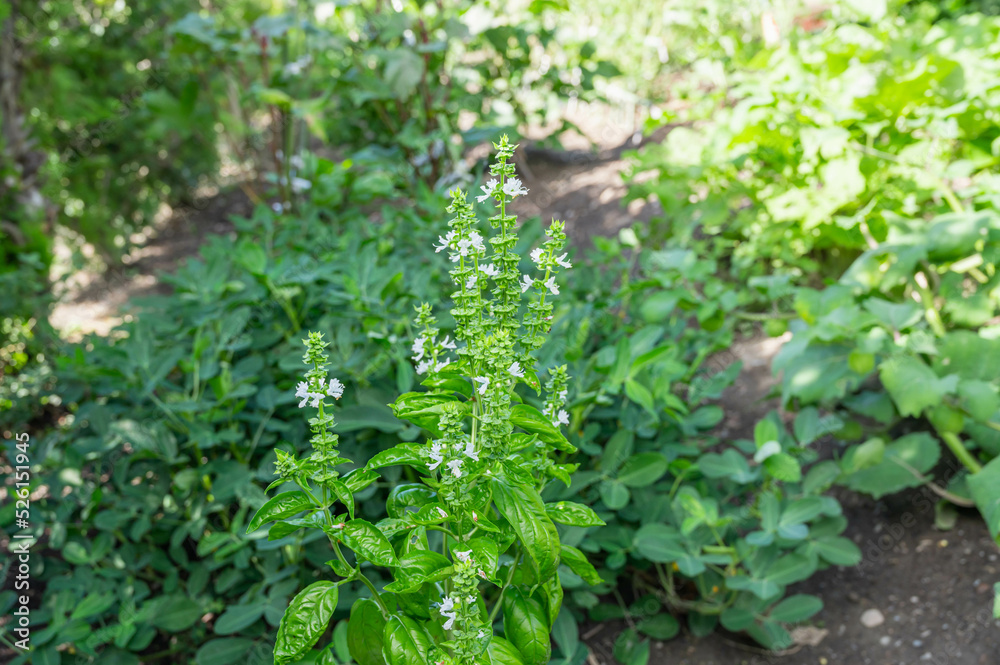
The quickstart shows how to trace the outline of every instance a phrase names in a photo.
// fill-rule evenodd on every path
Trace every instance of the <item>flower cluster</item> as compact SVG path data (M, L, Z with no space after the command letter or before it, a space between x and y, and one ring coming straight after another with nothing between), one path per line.
M569 416L564 407L568 394L568 376L566 366L564 365L552 369L549 380L546 384L547 397L545 406L541 412L557 427L564 425L569 425Z
M457 549L452 552L455 559L453 575L450 579L452 588L451 593L443 598L438 611L444 620L443 629L452 633L452 639L448 643L452 648L457 662L469 663L484 650L492 636L492 630L488 630L481 616L478 604L479 598L479 581L485 574L477 565L472 550Z
M328 370L329 361L326 351L328 343L324 341L322 333L310 332L307 339L303 341L307 348L302 360L309 368L303 380L297 384L295 396L300 399L299 408L311 407L317 409L318 413L308 421L312 435L310 439L313 451L308 459L299 461L293 454L277 449L276 474L286 480L295 480L301 483L305 477L319 483L335 479L340 475L334 468L345 461L339 457L337 446L339 438L333 431L336 423L334 415L327 409L331 406L325 401L329 396L338 401L343 395L344 385L336 378L330 378Z

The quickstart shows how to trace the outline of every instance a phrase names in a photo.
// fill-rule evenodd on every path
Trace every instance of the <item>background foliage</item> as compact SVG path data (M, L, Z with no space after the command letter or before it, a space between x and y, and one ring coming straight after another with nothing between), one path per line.
M292 592L312 582L328 557L324 543L297 532L276 540L244 533L272 478L275 445L306 440L291 412L303 330L322 330L347 391L337 423L345 455L362 466L375 452L420 437L420 429L396 419L386 403L417 385L409 359L413 305L448 297L432 246L449 186L477 190L483 166L467 156L483 140L541 125L570 128L561 111L569 99L627 101L645 109L646 132L671 125L667 138L631 154L630 198L658 201L663 214L581 253L540 363L564 354L571 366L571 442L580 448L570 485L551 483L544 496L592 505L608 527L560 527L561 541L584 551L606 582L592 588L565 566L558 573L568 601L553 626L556 663L585 663L578 623L632 619L615 652L621 663L645 663L651 639L670 639L684 626L698 636L721 625L777 650L789 645L788 626L815 616L823 601L788 588L824 567L858 562L831 485L879 496L930 482L941 456L952 455L965 471L940 488L948 500L978 507L995 539L1000 533L1000 372L988 362L998 356L997 176L1000 142L996 61L1000 24L989 4L838 3L825 10L788 5L770 9L780 39L765 34L762 11L723 0L692 8L689 3L473 2L218 3L197 11L183 2L1 2L7 45L16 44L23 74L16 106L3 106L2 161L0 412L5 431L32 431L37 535L39 594L33 663L268 660L275 628ZM66 236L71 251L88 243L112 267L160 212L227 183L242 188L256 207L166 279L173 292L141 301L137 317L108 336L68 345L47 326L54 235ZM719 397L741 370L714 357L755 326L774 336L793 333L776 361L787 418L770 415L743 439L721 440ZM385 494L407 478L390 469L358 511L374 522ZM331 659L349 663L344 616L336 616ZM28 151L10 138L15 115L32 138ZM541 234L535 219L521 229L522 250ZM14 532L13 504L5 501L0 524ZM7 589L0 594L4 615L15 599Z

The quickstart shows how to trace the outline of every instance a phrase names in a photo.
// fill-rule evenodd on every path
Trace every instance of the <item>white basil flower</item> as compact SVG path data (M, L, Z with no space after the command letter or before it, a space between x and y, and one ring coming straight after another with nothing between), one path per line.
M512 178L505 182L503 188L503 192L512 198L516 198L517 196L526 195L529 191L522 186L520 179L516 178Z
M481 186L481 190L485 193L482 195L477 197L478 202L483 203L486 199L495 195L495 191L498 184L498 181L495 179L490 179L485 186Z
M298 408L304 408L310 396L309 387L307 382L298 382L296 389L295 397L302 399Z
M468 563L472 550L461 552L463 551L455 551L454 554L458 560L464 563Z
M559 295L559 289L555 282L555 277L553 276L544 282L544 286L554 295Z
M528 288L530 288L535 281L528 275L523 275L523 281L521 287L522 293L526 292Z
M507 371L513 376L517 378L524 378L524 373L518 361L514 361L510 366Z
M440 244L433 247L437 253L450 248L451 243L455 236L455 231L450 231L444 236L439 236L438 240Z
M329 382L327 390L327 395L339 400L342 396L344 391L344 386L337 378L332 378Z
M475 288L477 283L477 279L475 274L470 275L465 284L465 288L469 290Z
M480 384L478 391L480 395L484 395L489 386L490 382L490 377L475 377L473 381Z
M558 410L558 414L553 424L557 427L560 425L569 425L569 420L568 413L564 410Z
M485 250L485 246L484 241L482 235L475 231L471 231L469 238L472 247L478 251L476 252L483 253Z
M530 257L533 262L540 267L541 267L542 260L544 252L543 248L537 248L531 251Z
M418 363L416 370L417 374L422 374L427 373L431 366L431 360L425 360Z
M569 253L565 253L556 259L556 263L561 266L567 269L573 267L570 261L565 259Z
M456 460L449 461L447 465L451 471L454 477L458 478L462 476L461 466L462 464L462 460Z
M425 345L427 340L423 337L419 337L414 340L411 350L414 354L412 358L414 361L418 362L423 359L426 352Z
M447 620L443 626L445 630L451 630L456 619L455 604L455 600L450 597L445 597L439 609L440 614L447 619Z
M475 461L479 461L479 457L474 445L473 441L470 439L466 441L464 449L464 455L469 458Z
M481 266L479 269L482 273L488 277L494 277L498 276L500 272L493 263L491 263L485 266Z
M434 463L428 467L430 470L434 470L443 463L443 445L439 442L434 442L429 452L430 457Z

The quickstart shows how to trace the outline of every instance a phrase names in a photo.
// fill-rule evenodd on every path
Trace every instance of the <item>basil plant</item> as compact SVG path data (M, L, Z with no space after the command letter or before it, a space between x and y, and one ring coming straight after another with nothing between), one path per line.
M328 373L324 339L320 333L309 333L304 361L310 367L296 391L301 407L316 411L310 421L312 453L304 459L279 451L275 486L291 481L300 489L281 493L262 506L247 528L250 532L272 521L270 536L280 537L300 528L321 529L328 537L333 557L328 564L339 580L313 582L292 600L281 621L273 657L278 665L302 659L323 636L336 609L340 585L360 581L371 593L352 605L346 638L352 658L360 665L544 665L551 659L550 633L563 599L557 569L561 563L592 584L601 580L580 550L561 544L555 523L576 526L604 525L591 508L567 501L545 505L539 492L554 479L568 484L575 465L555 463L554 454L576 451L559 429L569 421L565 409L568 379L565 366L548 369L544 401L534 357L550 328L553 296L560 294L555 279L560 268L568 268L563 222L553 221L541 246L531 252L532 272L520 273L514 216L507 213L507 203L528 192L514 174L513 147L504 136L479 202L492 199L499 211L489 219L493 232L487 246L466 193L452 191L450 229L435 248L452 262L454 331L443 336L429 305L417 307L416 323L422 331L412 345L413 359L429 390L402 394L392 406L397 417L413 422L431 435L426 443L402 443L376 454L365 466L342 475L336 468L349 461L340 457L332 407L345 387ZM376 524L354 518L354 495L376 481L382 468L394 465L410 467L405 476L420 481L398 485L387 495L386 518ZM387 568L393 581L379 589L366 572L372 566ZM528 403L516 389L521 384L536 392L538 408Z

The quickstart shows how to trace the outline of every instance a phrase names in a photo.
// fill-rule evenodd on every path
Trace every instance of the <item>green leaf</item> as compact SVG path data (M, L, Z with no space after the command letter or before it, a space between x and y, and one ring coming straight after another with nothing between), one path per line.
M808 497L791 502L783 511L779 520L779 527L804 523L809 522L820 514L823 508L823 501L818 497Z
M639 310L640 315L645 322L650 323L659 323L667 320L675 309L680 299L676 291L657 291L650 294L644 298Z
M499 556L499 546L492 538L485 536L480 536L467 541L458 551L467 548L472 552L471 556L473 561L478 569L485 573L487 579L495 582L495 576L498 568Z
M786 482L798 482L801 478L801 467L798 461L793 457L786 453L778 453L768 457L763 464L771 476L778 480Z
M400 47L388 52L385 56L385 62L384 79L397 98L402 100L407 98L414 93L425 72L425 62L417 53L409 49Z
M858 546L849 539L838 536L830 536L814 540L813 544L818 555L831 564L841 566L853 566L859 564L862 558L862 553Z
M200 647L195 656L196 665L228 665L241 661L255 642L249 638L237 637L239 638L222 638L210 640Z
M655 523L649 523L644 525L637 530L633 539L633 546L640 555L650 561L660 563L674 562L688 554L683 545L683 538L678 530L671 526Z
M410 392L402 395L390 406L396 418L408 421L438 436L443 435L437 427L443 412L453 410L460 413L470 410L471 403L464 401L450 393L431 393ZM338 422L338 431L342 430ZM338 421L342 419L338 415Z
M567 566L572 572L591 585L599 584L603 581L594 567L580 550L574 547L563 544L560 546L561 558L561 563Z
M754 614L746 608L729 607L720 614L720 621L723 627L733 632L741 632L747 629L754 622L755 618Z
M916 432L904 436L885 447L883 458L881 462L846 476L843 480L844 484L851 489L869 494L876 498L910 487L914 487L923 484L924 480L913 472L924 474L932 469L940 457L940 444L927 432Z
M391 545L384 535L373 525L365 520L355 519L344 522L344 528L337 533L344 543L358 555L379 566L393 567L399 565L398 561Z
M798 623L810 618L823 608L823 602L818 597L804 594L798 594L786 598L772 608L769 615L771 619L783 623Z
M806 407L796 416L793 427L796 440L800 446L806 446L823 436L840 430L844 425L843 421L833 415L821 416L815 407Z
M816 564L808 558L799 554L793 553L782 556L767 570L766 579L770 582L782 586L807 579L816 569Z
M627 379L625 382L625 391L626 395L629 399L642 407L650 414L655 417L659 415L655 407L655 400L653 395L649 388L634 379Z
M955 380L939 379L932 369L925 364L918 358L911 356L897 356L884 361L880 366L880 379L896 405L902 416L920 416L924 410L940 403L945 395L955 389Z
M492 665L524 665L520 652L507 640L501 637L494 636L491 641L488 648L488 652Z
M338 602L338 585L329 581L319 581L308 586L295 596L286 610L279 625L274 652L275 665L281 665L298 660L309 651L326 630Z
M386 624L383 636L383 647L382 651L385 665L427 665L430 661L430 652L433 648L433 641L425 628L410 617L403 615L393 615Z
M203 614L201 606L186 596L177 594L166 597L160 601L150 622L155 627L171 633L184 631L194 625Z
M841 460L840 466L843 472L849 474L864 470L880 464L884 459L886 447L885 442L880 438L872 438L859 445L849 448Z
M973 419L984 422L989 421L1000 408L1000 396L998 396L996 388L992 384L984 381L964 379L959 382L958 393L961 399L961 404Z
M301 512L315 507L312 501L304 492L296 490L279 494L268 501L258 510L248 525L246 533L251 533L267 522L279 520L291 517Z
M710 453L703 455L697 462L698 469L708 478L726 478L742 484L750 483L757 478L757 474L751 471L746 458L736 450L728 447L722 454Z
M421 449L417 444L411 443L400 443L392 448L382 451L373 456L366 465L365 468L374 469L403 464L419 467L425 467L427 463L427 459L420 454Z
M569 659L573 657L579 646L579 628L571 612L564 608L559 613L556 619L553 623L553 638L555 642L560 649L565 659Z
M669 466L668 459L658 452L645 452L634 455L627 460L618 473L618 480L627 487L635 488L646 487L656 482L666 473Z
M606 473L611 473L619 469L624 462L632 455L634 448L634 432L626 429L619 429L610 438L605 446L600 462L601 467Z
M562 501L554 503L545 504L546 512L552 521L561 524L580 527L602 526L606 523L589 507L582 504L566 501Z
M679 630L679 623L671 614L661 613L638 622L636 627L639 632L658 640L670 640L678 634Z
M534 489L511 485L499 478L492 478L493 497L499 511L512 527L524 547L537 579L546 579L555 573L559 563L559 538L557 530L546 512L540 497Z
M984 466L978 473L968 476L967 483L972 497L983 516L994 540L1000 543L1000 457L997 457Z
M549 635L549 627L544 610L539 602L531 597L527 597L518 587L509 587L504 595L503 602L504 632L507 638L519 651L525 665L548 665L551 654L551 645Z
M352 606L348 623L347 636L348 649L352 659L360 665L386 665L382 655L383 639L386 622L375 600L360 597Z
M754 441L758 449L770 441L779 441L779 433L777 425L771 419L763 419L756 424L754 434Z
M214 632L219 635L230 635L250 626L262 617L267 604L260 602L250 605L230 605L226 610L214 623Z
M542 441L553 445L559 449L568 452L576 452L576 447L571 444L557 427L537 409L527 404L516 404L511 408L510 423L532 434L537 434Z
M617 510L626 506L629 502L631 495L627 487L622 483L616 479L608 479L601 482L599 488L599 492L602 500L608 509L613 510Z
M70 620L82 619L86 619L99 614L111 607L115 602L115 595L109 592L99 593L91 592L73 610L70 616Z
M451 576L452 570L451 562L443 555L437 552L428 550L415 550L399 558L399 566L394 571L395 581L387 585L385 590L395 593L407 593L415 591L423 584L429 582L436 582Z

